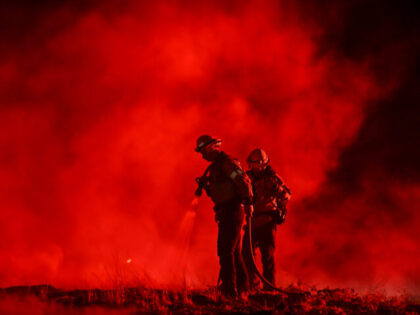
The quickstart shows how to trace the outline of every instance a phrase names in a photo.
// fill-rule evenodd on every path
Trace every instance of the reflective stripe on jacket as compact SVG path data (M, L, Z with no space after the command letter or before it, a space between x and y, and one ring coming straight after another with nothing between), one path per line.
M251 182L249 178L242 168L239 162L221 151L217 159L210 165L208 177L209 185L209 195L215 204L215 206L225 203L238 198L244 202L251 202L253 197Z

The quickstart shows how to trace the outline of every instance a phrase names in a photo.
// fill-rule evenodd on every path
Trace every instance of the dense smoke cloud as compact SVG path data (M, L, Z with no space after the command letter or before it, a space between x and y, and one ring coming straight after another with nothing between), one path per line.
M298 281L323 285L419 289L414 269L419 263L418 250L418 177L410 176L416 164L402 158L404 173L387 173L401 160L386 160L395 151L410 154L410 149L399 141L387 151L381 144L364 149L364 141L376 142L393 127L392 111L400 91L406 88L410 93L415 52L410 33L393 42L387 37L377 39L378 29L365 21L374 43L346 44L360 35L357 30L349 31L357 6L290 6L272 1L250 1L229 4L139 3L117 4L110 2L81 5L11 5L3 10L9 31L4 34L0 63L0 205L1 211L0 286L44 282L60 286L94 286L126 281L164 285L182 285L184 274L189 285L200 286L212 284L217 280L216 231L210 201L201 198L196 216L186 219L195 187L194 178L202 173L206 164L193 150L196 138L204 132L223 138L226 151L241 160L255 147L264 147L276 168L294 192L287 223L279 229L277 258L280 284ZM410 27L391 19L382 23L399 34ZM412 100L408 97L398 107L402 117L409 117L404 110ZM393 16L389 9L383 9L385 15Z

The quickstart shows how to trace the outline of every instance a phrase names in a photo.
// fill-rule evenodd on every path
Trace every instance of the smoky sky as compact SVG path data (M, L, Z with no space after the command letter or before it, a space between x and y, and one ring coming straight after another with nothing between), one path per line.
M321 226L326 213L336 212L337 219L353 221L345 228L338 222L338 232L336 227L327 228L327 232L351 235L354 240L340 244L342 247L332 253L341 252L341 259L337 256L326 258L324 245L329 247L328 241L323 241L319 244L320 253L315 255L315 259L330 260L331 270L338 278L345 272L346 260L354 257L367 263L353 274L353 282L360 275L371 280L375 278L377 287L388 284L394 280L402 287L418 292L419 277L413 268L418 263L417 246L419 239L416 229L419 218L416 210L419 206L419 149L417 144L419 120L419 91L417 87L419 69L418 56L419 45L415 35L419 28L418 21L415 17L418 13L418 5L408 1L398 5L389 3L384 4L374 1L368 4L359 2L340 7L341 19L332 21L327 18L324 22L328 29L322 40L324 50L332 49L337 53L353 60L361 60L367 55L374 56L373 67L381 85L381 79L394 80L399 86L384 99L374 103L369 110L354 142L340 153L339 166L328 174L328 178L318 196L307 198L302 206L306 210L311 209L309 220L314 220ZM382 264L370 264L371 257L382 257ZM386 240L387 245L377 248L377 239ZM402 259L407 253L411 253L407 259ZM403 284L402 278L411 279ZM406 268L403 276L398 272ZM325 228L321 227L313 229L319 231Z
M420 278L416 269L419 263L417 227L419 223L418 74L418 5L414 2L392 3L355 1L350 3L322 1L316 3L271 1L159 2L65 2L43 1L35 3L20 1L3 5L1 12L0 71L0 205L1 209L0 286L45 282L60 286L98 286L127 281L160 285L184 284L183 276L193 286L211 285L217 280L216 229L210 203L206 198L200 199L196 215L188 212L195 187L194 178L204 171L206 164L193 150L196 138L205 132L221 137L226 151L244 162L248 153L257 146L266 149L275 168L294 192L286 223L278 229L276 257L279 283L283 286L296 281L321 286L351 286L363 289L384 289L391 293L406 291L418 294Z

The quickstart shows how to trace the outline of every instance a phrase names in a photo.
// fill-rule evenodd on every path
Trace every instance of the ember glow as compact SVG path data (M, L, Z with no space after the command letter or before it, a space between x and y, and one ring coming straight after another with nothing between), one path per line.
M224 139L223 148L244 163L247 154L256 147L263 147L293 193L287 221L277 232L278 283L283 286L297 281L320 286L350 286L358 289L419 292L419 174L410 136L415 114L410 83L416 50L409 32L398 40L377 36L375 27L365 21L373 41L364 43L369 49L360 48L348 32L353 8L337 6L316 8L306 5L290 6L278 1L241 1L226 5L223 1L200 5L184 2L127 2L123 4L106 1L82 6L70 2L59 5L9 5L2 10L3 24L8 26L0 54L0 228L0 286L46 283L59 287L81 287L112 286L116 279L155 286L179 286L204 287L217 282L216 227L210 201L205 197L191 201L196 187L195 178L203 173L206 164L194 150L196 138L205 132ZM398 33L405 30L399 21L391 20L383 24ZM348 39L348 47L336 38ZM393 12L383 8L385 15Z

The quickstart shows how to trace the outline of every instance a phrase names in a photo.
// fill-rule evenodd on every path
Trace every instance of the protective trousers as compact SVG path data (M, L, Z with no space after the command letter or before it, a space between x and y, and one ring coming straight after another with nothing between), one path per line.
M263 275L271 284L275 285L275 265L274 261L275 239L275 224L270 223L258 228L252 229L252 240L253 252L255 253L256 248L260 249L263 268ZM246 265L249 278L251 285L257 285L259 281L255 272L254 273L252 257L248 243L247 245L242 247L242 252ZM246 241L249 240L249 233L248 229L245 229L244 242L248 242Z
M241 251L241 233L244 217L244 211L243 206L239 203L228 205L217 209L218 214L218 235L217 246L220 265L220 275L222 282L221 289L223 295L230 296L235 296L239 293L248 291L248 278L245 265Z

